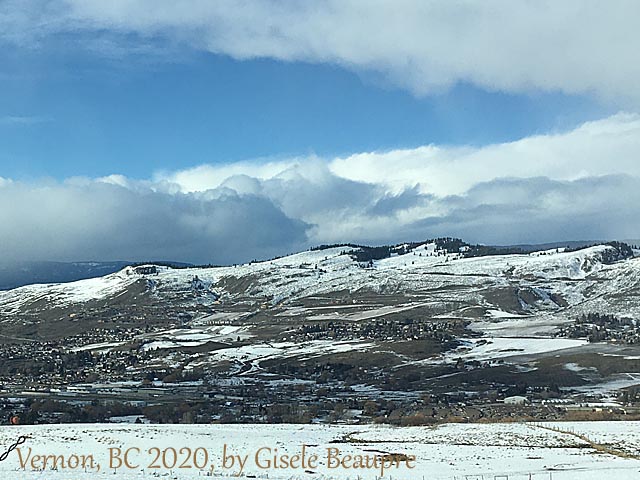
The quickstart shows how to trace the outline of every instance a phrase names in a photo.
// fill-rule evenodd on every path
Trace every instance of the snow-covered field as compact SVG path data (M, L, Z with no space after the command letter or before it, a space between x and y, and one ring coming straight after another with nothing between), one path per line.
M259 363L269 359L297 357L301 360L330 353L337 353L353 351L361 351L373 348L373 344L369 342L353 341L311 341L304 344L298 344L289 342L256 344L242 347L224 349L210 353L206 359L191 363L188 368L192 368L215 361L236 361L251 364L252 369L244 373L254 372L260 370Z
M20 435L30 435L29 439L0 464L0 477L13 480L35 479L86 480L115 478L126 480L150 478L182 479L244 477L280 479L305 478L373 479L380 478L440 480L469 479L599 480L606 477L622 480L640 478L640 422L587 422L550 424L451 424L434 427L422 427L273 425L62 425L7 427L0 430L0 445L6 447ZM283 456L301 454L304 445L305 465L300 465L301 459L292 467L284 468ZM387 456L385 472L381 473L382 457L397 453L395 465ZM368 455L370 468L356 468L358 459L365 461ZM86 467L71 468L83 460ZM53 469L53 459L57 455L57 470ZM229 458L235 455L235 464L231 465ZM242 473L238 465L239 459L243 461ZM228 457L226 466L223 461L224 452ZM127 450L129 466L124 463ZM278 456L276 469L272 458ZM377 456L378 466L372 460Z
M587 344L585 340L558 338L512 337L493 337L489 339L484 338L478 339L461 339L463 346L446 354L445 359L455 359L459 358L482 361L499 359L514 356L538 354L576 347Z

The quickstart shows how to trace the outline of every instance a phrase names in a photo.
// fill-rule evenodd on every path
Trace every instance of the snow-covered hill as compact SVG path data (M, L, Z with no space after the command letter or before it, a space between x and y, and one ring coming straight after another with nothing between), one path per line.
M215 305L218 301L229 302L240 301L258 304L290 305L304 298L344 291L348 292L407 293L443 301L442 290L454 289L451 300L514 313L551 312L562 309L605 308L609 311L635 315L640 313L636 290L640 284L640 259L630 259L607 265L602 260L603 254L614 247L601 245L571 252L549 251L520 255L506 255L464 258L458 253L449 254L435 249L434 244L424 244L406 253L375 261L368 268L355 261L349 254L351 247L340 247L304 252L270 261L227 267L173 269L159 266L149 268L127 267L119 272L103 277L62 284L28 286L0 293L0 314L5 321L9 315L34 312L39 309L68 307L91 301L110 301L137 285L144 284L143 292L153 296L154 301ZM509 300L491 299L481 294L491 289L524 290L525 294Z

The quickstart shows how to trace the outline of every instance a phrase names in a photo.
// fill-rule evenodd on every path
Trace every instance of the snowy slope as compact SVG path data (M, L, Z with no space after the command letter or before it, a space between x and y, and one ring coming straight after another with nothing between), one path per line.
M0 293L0 317L5 320L18 313L32 311L37 307L67 307L92 300L109 300L121 295L136 283L143 282L155 302L166 302L175 305L215 305L221 297L223 302L252 302L256 305L289 305L300 299L343 291L350 292L368 291L383 294L415 295L434 304L463 303L462 307L479 306L488 311L503 311L505 315L548 313L574 308L576 314L589 309L597 311L605 309L611 313L622 312L631 315L640 315L640 303L634 289L640 288L640 259L631 259L607 265L602 262L602 253L611 247L597 246L573 252L551 251L528 254L461 258L459 254L438 253L432 243L418 247L406 254L375 261L372 268L364 268L348 255L349 247L341 247L305 252L270 261L226 267L174 269L158 266L155 274L143 274L130 267L105 277L62 284L28 286ZM495 297L494 293L500 290L526 291L510 304ZM194 284L200 289L194 301ZM461 316L460 312L450 311L451 316Z
M54 284L38 284L21 287L12 290L0 292L0 314L11 314L30 303L42 302L52 306L64 306L105 298L116 295L124 290L130 285L140 279L132 271L130 266L120 271L106 276L66 283Z
M328 449L338 449L340 457L385 455L391 453L415 456L415 462L410 470L404 462L400 467L393 466L382 475L384 479L424 478L431 480L452 480L456 478L508 478L512 480L538 479L569 480L599 480L608 476L619 480L636 479L640 474L640 424L636 422L601 423L545 424L492 424L480 425L448 424L433 428L419 427L278 425L60 425L7 428L0 431L0 446L12 443L19 434L31 436L21 448L21 457L15 451L0 466L0 475L11 480L41 479L50 480L117 478L124 480L160 478L176 479L229 478L240 473L239 463L223 465L222 456L225 446L227 455L246 455L242 476L276 479L380 478L380 471L375 468L345 468L354 465L352 460L336 468L328 468ZM40 455L34 466L42 465L43 456L62 455L67 463L72 456L93 455L93 463L87 461L88 468L60 468L53 470L49 456L47 468L33 472L30 465L22 469L21 460L26 464L30 448L31 458ZM313 468L280 468L266 467L267 451L290 456L300 452L304 444L307 458L315 453L319 458ZM128 460L131 467L109 468L109 448L125 451L133 448ZM162 464L173 466L175 452L184 468L165 468ZM148 468L158 455L160 468ZM202 468L193 467L194 459ZM196 455L188 458L189 449Z

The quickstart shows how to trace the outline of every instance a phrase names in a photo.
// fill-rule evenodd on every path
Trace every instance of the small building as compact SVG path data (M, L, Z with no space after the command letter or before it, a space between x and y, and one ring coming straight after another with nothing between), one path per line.
M510 397L506 397L504 400L504 404L511 405L524 405L529 403L529 399L523 396L512 396Z
M134 268L135 273L141 275L154 275L158 273L158 268L154 265L144 265L142 266L138 266Z

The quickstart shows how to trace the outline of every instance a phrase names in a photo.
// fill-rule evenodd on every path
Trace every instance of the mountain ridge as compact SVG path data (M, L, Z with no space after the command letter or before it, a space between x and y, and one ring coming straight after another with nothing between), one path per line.
M116 272L127 266L131 266L147 264L164 265L180 268L199 267L204 268L213 266L212 264L202 265L164 260L130 261L117 260L119 261L75 261L69 262L47 261L23 261L0 264L0 292L23 286L34 284L64 283L85 279L94 278ZM596 242L592 241L564 241L540 244L502 245L487 245L479 244L473 245L455 237L440 237L434 239L386 245L370 246L351 243L344 243L329 245L320 245L309 248L310 251L319 250L331 247L351 247L363 250L361 259L380 259L397 252L399 248L433 242L453 241L462 246L473 247L483 255L494 254L519 253L527 253L555 248L583 248L594 245L609 243L613 241ZM296 253L275 257L270 260L290 256ZM253 260L249 263L260 263L268 260ZM620 243L634 243L634 241L623 241Z

